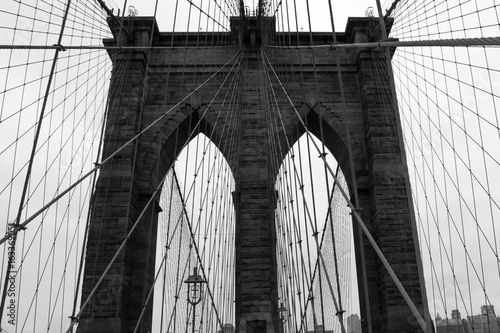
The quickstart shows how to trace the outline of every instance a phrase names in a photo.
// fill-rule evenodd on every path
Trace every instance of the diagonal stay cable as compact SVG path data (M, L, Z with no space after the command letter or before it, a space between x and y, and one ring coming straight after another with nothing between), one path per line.
M192 6L199 10L199 11L216 24L231 34L236 37L236 36L232 31L228 29L217 20L213 18L210 14L206 12L201 8L190 0L187 0L190 4ZM225 13L223 11L223 15L227 18L225 19L229 19Z
M69 328L65 331L68 333L72 331L74 325L75 325L83 311L87 306L100 285L109 271L111 267L118 257L118 256L123 249L148 209L156 196L160 193L166 178L168 177L168 172L156 188L142 211L137 218L127 235L122 242L120 246L99 279L89 295L85 301L82 305L77 315L73 317ZM189 221L187 212L185 208L185 204L182 195L181 200L184 214L185 214L190 231L191 237L194 241L194 235L191 224ZM201 262L201 258L199 257L198 250L196 243L194 243L195 248L198 256L198 260L202 269L203 274L206 278ZM173 172L179 194L181 195L180 190L176 175L174 169ZM211 291L208 289L210 296L212 300L212 304L214 304L213 297Z
M321 281L321 274L320 259L325 272L327 272L326 265L324 262L320 244L318 240L318 235L316 222L316 214L313 213L314 217L312 217L307 203L304 208L308 218L306 219L309 223L312 231L318 257L314 270L314 274L311 278L311 282L309 285L309 294L313 296L314 290L314 283L313 282L316 276L317 272L319 281ZM325 274L335 308L341 328L341 332L345 333L346 331L342 318L343 310L339 308L340 302L337 301L329 275ZM277 112L280 117L280 121L283 128L283 122L276 97L268 70L266 70L266 76L271 89L273 99L277 107ZM325 157L325 155L320 153L320 157ZM302 196L305 196L304 191L301 191ZM322 320L324 323L324 317L322 312ZM288 149L290 145L287 138ZM323 310L323 305L321 305L321 313ZM295 170L296 169L295 162L293 162ZM286 190L290 191L288 185ZM320 283L320 290L321 288L321 282Z
M445 39L415 40L409 40L403 41L393 38L389 38L376 42L346 43L330 44L299 46L283 46L265 45L265 47L283 49L302 49L325 48L335 49L342 48L374 48L379 49L385 47L393 48L394 47L416 47L420 46L425 47L438 46L449 47L453 46L464 47L496 47L500 46L500 37L481 37L479 38L467 38ZM1 45L0 48L11 48L7 45Z
M153 199L159 192L168 174L167 173L153 193L150 200L149 200L144 209L139 216L112 259L89 295L86 301L82 305L78 314L73 318L69 328L66 332L70 332L84 309L88 304L107 273L119 254L123 249L126 243L137 226L140 220L151 203ZM150 128L157 122L165 116L171 111L204 85L206 83L218 73L242 51L240 50L222 67L202 84L195 89L174 106L152 123L125 144L102 162L101 165L105 162L109 160L128 144L132 142ZM192 237L194 241L194 235L191 228L191 224L188 222ZM93 170L95 170L101 166L97 165ZM185 211L185 204L182 200L184 209ZM210 295L212 296L211 292L209 291ZM189 135L192 136L193 132ZM212 298L212 304L213 302L213 296ZM175 173L174 176L176 179ZM196 243L195 245L197 250Z
M341 185L338 179L326 160L326 157L322 155L320 149L315 141L311 140L324 164L333 178L335 183L338 187L342 195L346 201L353 215L375 251L384 266L409 307L423 330L426 331L426 325L424 320L402 284L382 252L354 206L349 199L348 195ZM275 77L285 94L287 99L297 116L302 126L304 127L306 135L312 139L312 136L291 99L289 95L275 71L270 61L265 53L263 53L265 58Z
M156 273L152 286L142 307L142 310L133 332L134 333L138 330L143 318L149 302L154 291L154 287L162 270L163 267L167 260L167 256L171 247L172 243L174 240L175 233L182 219L183 214L181 213L177 219L177 222L173 231L172 235L169 240L167 235L167 239L168 243L165 247L166 249ZM185 266L183 275L187 266L187 261ZM182 285L183 284L179 284L179 291ZM160 187L163 188L163 182ZM171 168L172 172L173 172L174 168ZM177 301L174 305L177 306ZM181 195L180 193L177 194ZM168 178L168 173L167 176ZM172 185L173 187L173 182Z
M188 49L188 46L119 46L121 45L115 46L89 45L57 45L59 44L51 45L30 45L18 44L14 45L0 44L0 49L11 49L21 50L25 49L42 50L53 49L61 51L74 50L115 50L122 51L131 50L135 51L156 50ZM236 45L218 45L217 48L234 48ZM197 49L212 49L214 46L197 46ZM377 45L371 45L374 47L378 47L378 43ZM330 45L326 45L325 47L330 47ZM348 45L355 45L353 44L345 44Z
M0 245L7 241L11 236L16 234L21 230L25 229L27 225L61 198L90 176L108 162L129 145L142 136L145 132L149 130L161 120L171 113L171 112L204 86L217 75L235 58L240 54L241 50L239 50L225 64L206 80L183 98L173 106L163 113L163 114L124 144L100 163L96 163L95 167L89 171L71 185L57 196L28 218L22 223L17 224L11 231L7 232L5 236L0 239Z
M150 198L132 226L130 230L115 253L113 257L99 279L95 285L87 298L80 308L79 312L77 314L74 318L71 318L71 322L69 327L66 331L66 333L72 332L73 327L78 321L78 319L84 310L90 302L90 301L107 274L123 249L148 209L156 196L159 194L164 182L168 175L167 173L153 192Z
M202 120L211 109L214 102L216 98L219 94L228 79L230 73L229 72L220 85L212 98L208 104L200 118L190 131L190 133L186 142L181 148L180 151L186 147L191 139L195 136L198 129L200 125ZM205 159L205 154L199 163L195 163L195 174L198 174L203 163ZM236 76L234 76L229 83L228 90L224 98L223 103L225 103L228 94L235 81ZM215 122L209 138L212 139L215 134L215 127L219 124L219 120L216 120ZM189 198L194 188L194 183L192 183L186 195L186 200ZM238 61L236 69L234 71L236 73L240 72L241 62L241 56ZM209 144L210 143L206 143L203 149L206 151ZM236 64L236 62L231 69L233 71ZM224 135L224 129L222 133Z
M173 177L175 181L180 198L183 209L183 212L186 218L186 222L187 222L190 234L199 264L205 281L208 281L199 251L198 246L195 239L195 235L193 231L192 225L189 219L189 216L186 209L186 204L182 195L182 192L178 180L175 170L176 169L172 169L173 173ZM209 284L207 284L207 290L213 305L214 305L214 310L219 323L221 328L223 325L220 319L219 313L215 307L215 303L212 291L210 289Z
M53 59L43 101L38 124L33 141L31 154L20 200L17 216L15 220L11 225L13 226L13 230L20 230L25 227L20 225L20 221L26 197L28 190L28 186L30 182L35 153L37 148L39 137L41 132L42 124L54 75L60 50L56 49ZM3 287L0 304L0 313L3 313L7 293L7 289L9 278L13 264L13 256L9 256L6 272L6 275ZM68 0L62 21L57 44L61 43L66 25L66 22L71 5L71 0ZM10 231L4 238L9 239L11 236L14 245L16 241L18 231ZM1 329L1 318L0 320L0 331Z

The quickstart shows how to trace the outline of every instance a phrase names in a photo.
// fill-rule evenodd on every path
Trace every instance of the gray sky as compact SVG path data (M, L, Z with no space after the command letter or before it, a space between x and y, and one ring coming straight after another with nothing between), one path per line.
M500 69L497 60L500 55L499 49L416 49L398 50L393 64L396 72L396 85L402 89L398 97L403 111L402 123L405 130L407 149L421 237L431 314L459 308L465 317L467 308L477 313L486 300L480 284L485 284L492 305L500 307L499 273L496 256L499 233L498 228L500 192L496 176L500 171L498 164L500 158L497 111L499 107ZM90 169L94 158L86 156L99 129L101 119L92 117L102 109L105 94L97 88L106 87L110 66L104 51L100 57L83 52L80 58L64 56L78 54L74 51L62 53L54 86L62 88L49 100L52 128L44 127L42 147L37 158L30 189L33 194L27 211L34 212L50 199L57 190L69 186L82 172ZM0 50L0 88L14 90L2 94L2 116L0 145L1 157L0 202L3 208L1 224L13 220L23 181L21 166L28 160L33 136L32 129L40 103L27 106L42 96L47 80L38 78L47 76L53 51ZM47 213L43 227L37 219L28 230L23 252L40 254L41 262L65 262L65 256L76 259L78 251L57 238L55 250L50 246L57 233L81 236L81 226L73 223L83 218L89 191L88 181L78 194L82 201L73 200L68 210L68 197ZM435 12L451 13L452 21L433 13L429 5L426 21L411 31L399 30L396 37L418 39L498 35L498 28L476 29L481 24L496 24L495 11L481 10L481 23L471 15L460 15L454 10L438 7ZM28 29L58 31L57 18L43 11L48 8L46 3L40 3L35 22L21 19L15 36L12 29L1 28L0 44L31 44L51 45L56 43L56 35L30 34ZM368 6L375 6L374 0L353 2L333 1L336 29L343 32L347 16L363 16ZM92 102L97 111L88 112L76 128L74 140L66 141L71 137L69 129L56 128L68 115L77 122L81 119L68 110L79 110L78 102L84 100L87 91L99 97ZM310 1L313 31L330 31L330 22L326 0ZM161 1L157 16L161 32L173 28L173 1ZM42 266L35 275L44 279L39 289L55 288L62 281L56 264L53 272L42 273ZM129 0L128 5L134 6L140 15L153 16L154 1ZM180 1L176 31L187 31L188 2ZM28 274L23 278L24 304L31 302L36 279ZM193 9L189 31L206 30L207 20ZM462 14L471 13L499 1L471 2L461 4ZM305 1L298 1L298 28L308 31ZM55 305L55 300L44 300L43 306L39 305L39 317L44 317L41 327L51 320L47 309ZM75 38L71 43L97 45L108 33L96 33L94 38L82 42ZM4 26L13 27L16 23L13 15L0 14ZM10 12L17 10L17 3L3 0L0 9ZM416 14L422 15L425 6L408 11L406 21L411 21ZM37 267L38 257L30 254L24 265L28 267ZM17 147L7 148L24 130L28 133L18 140ZM23 88L12 88L31 80L36 82ZM71 284L65 282L69 299ZM122 8L123 3L116 1L116 8ZM442 161L447 166L446 171L439 165ZM19 172L12 185L7 184ZM205 0L202 7L206 9L209 2ZM460 188L461 197L457 195L456 187ZM468 253L463 252L463 239ZM20 117L16 112L20 109L24 110ZM29 305L23 305L23 311L27 311ZM10 64L11 69L7 70L4 64ZM50 280L51 274L59 278Z

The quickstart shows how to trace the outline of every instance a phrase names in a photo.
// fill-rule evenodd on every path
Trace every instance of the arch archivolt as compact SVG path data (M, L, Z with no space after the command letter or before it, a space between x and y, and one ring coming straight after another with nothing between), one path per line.
M302 123L304 123L310 133L318 138L332 154L338 163L346 179L351 196L353 192L351 168L354 167L357 180L365 176L367 171L365 165L365 151L363 133L353 133L352 126L359 130L363 128L361 110L357 114L358 119L354 118L349 119L351 146L353 153L353 166L351 165L349 154L347 136L347 131L343 114L341 109L339 110L333 105L317 102L313 103L309 102L302 102L295 108L301 116L300 121L293 109L295 117L289 117L284 121L286 128L286 137L280 137L281 147L286 147L281 153L282 161L297 141L306 133L306 129Z
M205 134L220 151L228 163L233 174L235 174L238 166L237 153L237 143L239 136L238 122L233 118L228 117L228 112L238 112L238 110L221 111L220 105L213 105L209 106L205 103L195 102L185 104L171 111L158 126L142 136L139 155L140 183L144 186L143 191L149 192L156 187L173 164L184 147L200 133ZM291 108L280 110L283 124L279 123L277 128L273 131L276 144L281 149L279 159L283 160L293 146L306 131L303 122L310 133L322 141L337 161L346 178L351 195L353 190L351 168L354 167L358 184L367 178L366 155L361 109L357 112L350 112L348 120L350 129L351 149L353 154L353 167L350 161L345 122L345 118L341 106L331 103L305 101L297 103L295 109ZM153 113L159 116L159 110ZM295 110L300 114L299 119Z
M165 175L172 166L181 152L198 134L203 133L220 150L227 161L230 161L230 153L231 147L225 142L224 138L228 129L220 112L216 112L211 107L209 110L207 104L194 104L187 103L170 112L159 124L150 131L152 133L146 133L141 137L138 166L141 170L139 175L141 188L141 192L150 192L157 187ZM159 116L161 115L158 111L154 113ZM231 171L233 171L233 166L230 162Z

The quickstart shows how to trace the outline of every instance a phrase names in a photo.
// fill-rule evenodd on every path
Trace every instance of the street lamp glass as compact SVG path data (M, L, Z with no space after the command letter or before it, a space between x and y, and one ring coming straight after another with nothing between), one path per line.
M188 277L185 281L188 287L188 292L187 299L190 304L194 305L198 304L201 300L202 296L202 286L207 282L198 274L197 269L197 267L193 267L193 274Z

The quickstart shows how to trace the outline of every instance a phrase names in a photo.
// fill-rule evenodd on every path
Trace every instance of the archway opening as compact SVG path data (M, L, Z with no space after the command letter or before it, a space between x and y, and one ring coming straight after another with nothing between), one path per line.
M234 286L235 218L232 194L234 190L234 178L227 162L222 153L206 135L200 133L185 146L168 172L159 202L162 211L159 215L158 224L156 262L156 280L154 292L153 332L172 332L201 331L216 332L224 325L234 325ZM200 301L194 306L188 302L188 284L184 282L194 274L194 268L204 281ZM190 297L194 295L193 285L189 285Z
M359 303L352 223L349 206L339 189L339 185L348 193L346 181L333 155L316 137L304 133L291 148L281 164L276 181L278 202L275 214L278 285L280 309L286 310L287 316L281 316L285 331L340 331L342 325L349 332L359 325ZM333 175L338 179L335 183ZM337 314L342 313L341 319ZM325 163L321 156L325 156Z

